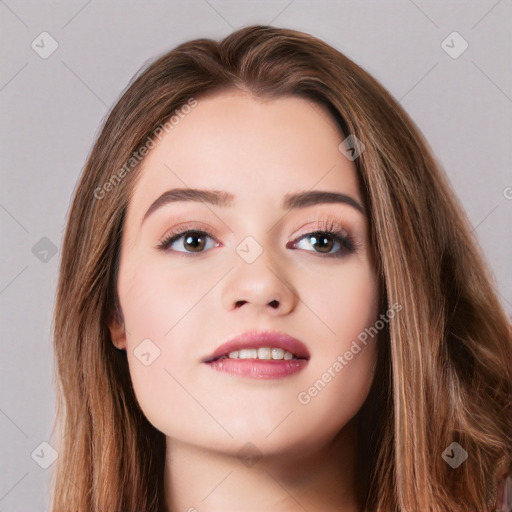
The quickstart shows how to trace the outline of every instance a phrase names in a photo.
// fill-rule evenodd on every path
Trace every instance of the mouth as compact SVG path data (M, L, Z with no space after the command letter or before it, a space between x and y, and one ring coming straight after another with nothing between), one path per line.
M303 360L307 360L308 358L301 357L281 348L275 347L259 347L257 348L245 348L237 350L234 350L225 355L220 356L205 360L204 362L209 363L225 359L238 360L251 360L274 361Z
M300 359L309 360L310 356L309 350L304 343L297 339L284 333L266 330L262 331L255 330L246 332L232 338L218 347L215 351L202 361L208 363L221 359L235 359L280 360L285 360Z
M302 342L286 334L267 331L252 331L236 337L221 345L209 356L202 361L215 370L231 373L240 376L261 379L270 379L281 378L298 372L306 366L310 358L309 350Z

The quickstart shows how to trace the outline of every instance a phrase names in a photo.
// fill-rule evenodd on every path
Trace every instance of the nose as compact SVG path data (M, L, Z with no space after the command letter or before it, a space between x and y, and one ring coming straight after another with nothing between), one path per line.
M287 314L294 310L299 300L296 291L290 281L290 276L273 260L262 255L255 261L249 264L240 258L235 263L235 267L228 275L224 283L224 287L222 291L222 302L225 310L251 310L257 314L271 314L275 316Z

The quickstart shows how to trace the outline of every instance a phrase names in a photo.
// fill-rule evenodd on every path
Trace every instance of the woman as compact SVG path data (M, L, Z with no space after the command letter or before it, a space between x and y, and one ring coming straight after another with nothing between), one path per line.
M493 289L493 278L472 236L470 223L416 126L392 97L366 72L324 42L301 32L264 26L243 27L220 42L204 39L187 42L157 59L131 83L109 115L88 160L74 198L65 235L55 313L55 335L61 438L52 505L54 511L304 510L375 511L492 511L499 505L499 485L509 473L512 450L510 404L511 325Z

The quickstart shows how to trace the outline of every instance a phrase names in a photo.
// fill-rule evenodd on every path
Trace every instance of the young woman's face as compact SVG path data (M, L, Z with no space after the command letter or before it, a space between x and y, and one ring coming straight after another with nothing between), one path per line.
M139 404L150 422L171 439L235 454L249 441L262 453L315 450L327 442L356 414L368 394L376 361L376 342L361 343L361 334L378 319L378 284L370 253L368 219L357 205L362 203L354 164L338 148L344 138L326 109L294 96L264 102L235 89L202 99L149 151L134 189L125 220L118 281L118 290L125 326L110 325L113 342L119 348L126 349L132 381ZM284 370L297 365L297 361L228 361L216 366L204 362L223 343L247 331L275 331L296 338L306 346L310 358L294 374L267 376L267 368ZM193 201L196 188L228 199L208 202L209 195ZM331 196L314 195L304 200L290 200L291 195L329 192ZM279 341L262 342L259 347L279 348ZM184 190L172 200L169 190ZM153 203L166 192L169 200ZM228 370L237 366L243 374ZM272 350L271 357L283 354Z

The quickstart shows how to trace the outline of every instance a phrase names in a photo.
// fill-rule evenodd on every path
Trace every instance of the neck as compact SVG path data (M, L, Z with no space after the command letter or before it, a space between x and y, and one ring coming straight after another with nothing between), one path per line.
M335 438L311 454L258 454L262 457L243 461L236 454L228 454L167 438L166 449L165 482L166 505L168 512L186 511L191 512L257 512L270 509L274 512L356 512L362 509L356 471L357 439L356 422L350 421Z

